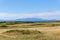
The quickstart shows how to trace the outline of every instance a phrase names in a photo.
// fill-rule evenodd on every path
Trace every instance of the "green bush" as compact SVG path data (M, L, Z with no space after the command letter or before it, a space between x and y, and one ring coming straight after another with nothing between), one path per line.
M32 33L28 30L21 30L21 33L24 34L29 34Z
M1 25L0 27L9 27L6 25Z

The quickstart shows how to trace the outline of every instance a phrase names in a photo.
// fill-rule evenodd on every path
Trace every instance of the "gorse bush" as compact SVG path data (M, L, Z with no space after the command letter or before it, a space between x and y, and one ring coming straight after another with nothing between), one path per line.
M29 34L32 33L28 30L21 30L21 33L24 34Z
M14 37L14 39L13 40L54 40L53 37L49 35L46 35L44 33L41 33L40 31L37 30L10 30L10 31L7 31L2 34L8 35L9 37L8 38L9 38L9 40L11 39L11 37ZM37 33L37 34L36 33ZM31 35L30 35L31 34ZM5 37L6 38L6 37ZM3 39L2 40L3 40ZM7 39L6 39L7 40Z
M0 27L9 27L6 25L1 25Z
M40 31L32 30L9 30L11 31L7 31L3 33L12 34L13 32L13 36L15 34L18 35L16 34L23 35L30 35L41 34L41 32Z

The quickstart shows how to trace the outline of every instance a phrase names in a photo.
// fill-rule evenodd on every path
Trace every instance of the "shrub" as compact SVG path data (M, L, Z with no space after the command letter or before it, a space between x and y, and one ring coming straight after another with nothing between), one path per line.
M13 35L31 35L42 34L40 31L34 30L12 30L4 32L4 34Z
M32 33L28 30L21 30L21 33L24 34L29 34Z
M6 25L1 25L0 27L9 27Z

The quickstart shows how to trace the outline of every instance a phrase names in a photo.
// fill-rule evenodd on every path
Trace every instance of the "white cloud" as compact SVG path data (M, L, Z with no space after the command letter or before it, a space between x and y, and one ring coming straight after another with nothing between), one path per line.
M52 12L48 12L36 13L0 13L0 19L8 20L12 20L20 18L37 18L50 19L55 19L60 20L60 11L50 11Z

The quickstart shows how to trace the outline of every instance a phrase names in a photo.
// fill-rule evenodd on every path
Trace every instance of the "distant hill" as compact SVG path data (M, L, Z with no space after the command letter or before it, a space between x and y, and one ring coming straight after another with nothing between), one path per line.
M18 18L20 19L16 19L16 21L26 21L31 22L29 21L34 22L47 22L56 21L54 20L48 20L40 18Z
M48 20L40 18L17 18L19 19L11 20L0 20L0 22L7 21L13 21L11 22L17 21L28 22L52 22L57 20Z

